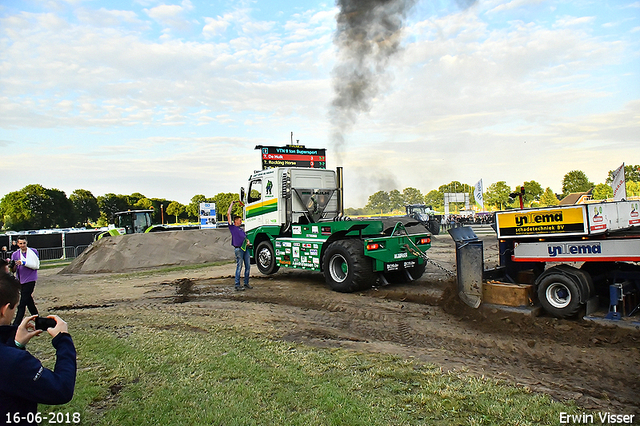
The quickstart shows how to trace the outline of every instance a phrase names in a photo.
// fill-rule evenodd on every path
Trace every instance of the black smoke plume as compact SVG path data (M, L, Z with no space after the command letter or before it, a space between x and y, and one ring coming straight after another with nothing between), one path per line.
M391 79L386 70L389 60L401 50L402 31L407 15L418 0L335 0L339 10L337 17L337 29L334 42L338 48L338 60L332 75L335 94L329 114L332 127L332 141L339 157L344 145L344 134L352 128L360 113L370 111L372 101L378 93L381 79ZM454 0L460 9L467 9L477 2L477 0Z
M355 124L358 114L370 111L372 99L378 94L380 79L387 78L386 68L391 57L400 50L401 34L405 18L416 0L336 0L340 10L337 16L337 30L334 41L338 48L338 62L333 71L333 76L335 95L330 113L332 128L332 139L336 147L336 151L340 154L344 141L344 134Z

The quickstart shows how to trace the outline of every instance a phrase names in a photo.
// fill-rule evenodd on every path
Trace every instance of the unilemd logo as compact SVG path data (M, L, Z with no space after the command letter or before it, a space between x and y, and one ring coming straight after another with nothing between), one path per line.
M563 221L563 215L561 211L553 213L551 212L529 213L521 215L516 215L515 218L516 226L520 226L533 225L545 223L557 223Z
M551 257L555 257L559 255L584 255L601 254L602 252L601 243L588 243L576 244L565 243L561 244L548 244L548 253Z

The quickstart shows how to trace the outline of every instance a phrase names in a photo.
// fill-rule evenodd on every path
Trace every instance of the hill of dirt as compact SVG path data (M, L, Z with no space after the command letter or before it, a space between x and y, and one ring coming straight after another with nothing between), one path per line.
M113 237L106 237L94 243L77 258L59 273L63 274L88 274L99 273L128 272L134 270L154 268L164 266L198 264L235 259L228 229L206 229L202 230L168 231L144 234L135 234Z
M132 270L149 269L167 266L200 264L235 259L230 233L227 228L217 229L170 231L142 234L135 234L113 237L106 237L94 243L69 265L62 270L60 274L84 274L126 272ZM402 222L406 226L412 229L410 233L427 231L422 225L408 217L395 217L393 218L377 218L383 222L385 232L390 233L398 222Z

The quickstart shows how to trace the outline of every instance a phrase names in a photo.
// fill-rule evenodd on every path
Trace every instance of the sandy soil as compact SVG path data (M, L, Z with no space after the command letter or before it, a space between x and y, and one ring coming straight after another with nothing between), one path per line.
M331 292L319 273L282 270L270 277L260 276L254 266L251 281L254 289L236 293L233 288L233 264L187 271L125 275L113 273L91 274L60 274L58 270L43 270L34 296L42 312L60 313L90 310L107 310L115 315L141 315L150 310L167 310L202 316L214 311L221 321L252 327L275 338L322 347L341 347L364 352L390 353L438 365L447 370L491 377L547 394L559 400L572 400L585 409L640 416L640 331L607 327L583 320L559 320L543 316L533 317L484 308L474 310L461 303L455 295L455 282L442 270L430 264L422 278L410 284L381 287L353 294ZM455 248L449 235L436 236L428 255L446 269L455 270ZM497 262L496 237L484 238L486 263ZM145 249L141 251L159 259L158 250Z

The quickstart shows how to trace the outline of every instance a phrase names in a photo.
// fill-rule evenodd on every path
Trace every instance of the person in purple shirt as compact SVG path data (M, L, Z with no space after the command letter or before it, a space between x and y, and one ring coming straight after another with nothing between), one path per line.
M13 325L19 325L22 321L27 307L32 315L38 315L38 311L33 298L33 293L38 276L37 271L39 268L39 255L36 249L27 247L27 238L21 235L18 239L18 250L13 253L11 258L14 262L13 271L21 284L21 295L15 319Z
M227 214L230 233L232 238L231 242L234 247L236 262L235 285L236 292L241 290L254 288L249 284L250 264L250 256L248 248L249 242L243 229L240 227L242 223L242 218L238 216L232 216L232 210L234 205L240 201L235 200L230 205ZM245 268L244 277L244 288L240 284L240 276L243 263Z

